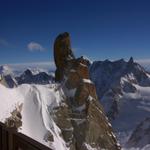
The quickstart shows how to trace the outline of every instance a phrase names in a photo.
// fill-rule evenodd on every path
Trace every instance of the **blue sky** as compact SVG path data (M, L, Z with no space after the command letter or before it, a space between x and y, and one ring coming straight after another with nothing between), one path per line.
M131 55L136 59L150 59L150 53L150 0L141 0L1 0L0 3L0 64L24 63L49 61L53 61L53 45L55 37L62 32L68 31L71 35L72 47L77 56L85 55L94 60L109 59L116 59L123 58L128 59Z

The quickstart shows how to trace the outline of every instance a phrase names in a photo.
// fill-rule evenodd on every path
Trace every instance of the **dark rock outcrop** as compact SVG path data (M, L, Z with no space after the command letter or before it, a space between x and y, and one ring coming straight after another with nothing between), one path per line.
M63 77L64 70L67 65L68 60L70 60L74 59L74 56L72 51L71 50L71 46L69 33L65 32L65 33L59 35L56 39L54 45L54 57L55 63L57 68L55 72L55 77L56 81L60 81L64 78Z
M31 70L29 69L28 69L22 74L20 75L22 76L16 77L16 80L19 85L22 84L43 84L41 85L52 83L54 81L54 77L53 76L48 74L45 72L40 72L36 74L33 74Z
M11 116L5 119L5 123L8 128L12 128L16 130L18 130L18 128L22 126L22 118L21 113L23 104L19 104L21 105L17 105L15 109L15 111L14 109L11 113Z
M102 149L111 150L120 150L120 147L113 133L112 128L105 115L102 107L98 100L96 92L95 86L89 78L89 74L88 63L83 57L76 59L73 54L71 50L70 42L70 38L68 33L63 33L58 36L55 41L54 50L54 54L56 66L57 67L55 80L61 82L62 87L64 92L66 96L66 104L68 107L60 109L64 112L62 116L63 120L58 122L57 124L63 132L62 133L65 141L70 143L72 150L88 150L88 147L94 148L98 150ZM63 122L73 129L69 132L64 130L63 131L64 127L61 122ZM58 117L61 114L59 113ZM67 121L70 120L70 122Z
M17 87L17 82L13 76L11 75L0 75L0 83L5 86L9 88L12 88Z

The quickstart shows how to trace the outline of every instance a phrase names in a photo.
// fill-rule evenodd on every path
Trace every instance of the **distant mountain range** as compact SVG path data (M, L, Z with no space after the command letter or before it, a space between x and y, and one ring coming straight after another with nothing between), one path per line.
M134 138L135 133L137 128L139 124L145 120L146 118L150 116L150 74L142 67L138 63L134 62L132 56L128 62L122 59L113 62L108 60L102 61L94 61L90 67L90 74L91 80L95 83L97 92L99 99L103 106L108 117L111 122L114 129L118 135L122 144L126 145L126 142L133 146L136 144L131 144ZM146 144L150 144L148 139ZM132 133L132 138L129 137ZM148 133L150 134L150 129ZM142 135L137 135L140 136ZM132 141L127 141L130 140Z
M97 61L91 62L89 67L90 71L90 79L94 82L99 100L102 104L104 108L106 114L111 122L114 129L122 145L127 148L134 147L139 147L141 148L150 143L150 122L149 118L150 114L150 74L146 71L144 67L135 62L132 57L127 61L122 59L115 61L111 61L107 60L103 61ZM11 88L15 87L21 84L41 84L41 85L53 83L54 81L54 76L53 72L43 71L39 69L28 69L23 72L17 72L13 72L12 69L7 66L0 66L0 73L3 77L3 84L4 84Z
M0 66L0 74L2 77L2 81L0 81L8 87L11 88L18 86L16 85L25 84L39 84L43 85L53 83L54 81L54 73L52 72L49 73L38 70L40 69L35 70L34 68L34 70L28 69L26 70L22 73L18 71L17 73L17 75L15 71L14 73L11 68L7 66ZM19 72L20 75L18 75L18 72Z

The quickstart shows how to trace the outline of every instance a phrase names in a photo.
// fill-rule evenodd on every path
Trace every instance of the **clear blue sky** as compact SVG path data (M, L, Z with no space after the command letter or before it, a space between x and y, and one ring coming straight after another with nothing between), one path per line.
M12 63L35 62L53 60L53 42L58 33L66 31L71 33L72 46L77 56L85 55L93 59L109 59L128 58L132 56L137 59L150 59L150 0L140 0L1 0L0 3L0 64L7 63Z

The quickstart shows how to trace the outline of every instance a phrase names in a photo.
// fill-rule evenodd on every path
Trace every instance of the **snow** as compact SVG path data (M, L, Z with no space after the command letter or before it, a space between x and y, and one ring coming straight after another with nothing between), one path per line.
M87 100L89 101L93 101L94 98L90 95L89 95Z
M86 83L93 84L93 82L91 80L87 79L83 79L83 82Z
M23 103L23 108L21 112L22 118L22 127L18 131L34 139L55 150L68 150L64 141L61 136L61 131L54 121L53 118L53 108L59 106L61 101L62 101L62 97L60 91L55 91L54 87L58 85L53 86L35 85L24 84L12 89L7 88L0 84L0 100L2 101L0 107L0 121L4 122L6 117L7 118L11 116L11 112L15 109L16 105ZM54 142L49 142L48 140L48 136L49 132L53 136Z
M81 63L80 64L81 66L86 67L87 67L85 64Z
M67 89L66 87L62 87L64 88L65 95L69 98L75 97L74 96L77 89L76 88L72 89Z
M90 58L84 55L83 54L83 59L87 60L87 62L88 60L91 65L93 62Z
M120 100L119 105L120 105L119 109L120 111L116 119L113 123L113 127L119 131L120 133L123 129L125 131L129 131L134 129L138 123L142 121L142 120L150 115L150 87L142 87L137 85L133 85L136 87L137 91L134 93L123 93L123 97Z
M22 95L14 89L9 89L0 84L0 100L2 101L0 107L0 120L3 121L5 120L5 118L9 117L11 111L12 112L15 108L15 107L18 103L22 103L23 101L22 102L23 98Z
M87 120L85 119L73 118L70 119L76 121L77 125L79 125L85 122Z
M71 69L70 72L76 72L76 70L75 69Z
M86 105L84 104L80 106L75 109L77 111L82 112L84 109L85 111Z
M92 148L89 144L85 143L84 142L84 146L88 149L86 150L98 150L96 148ZM103 150L104 150L104 149L103 148Z

